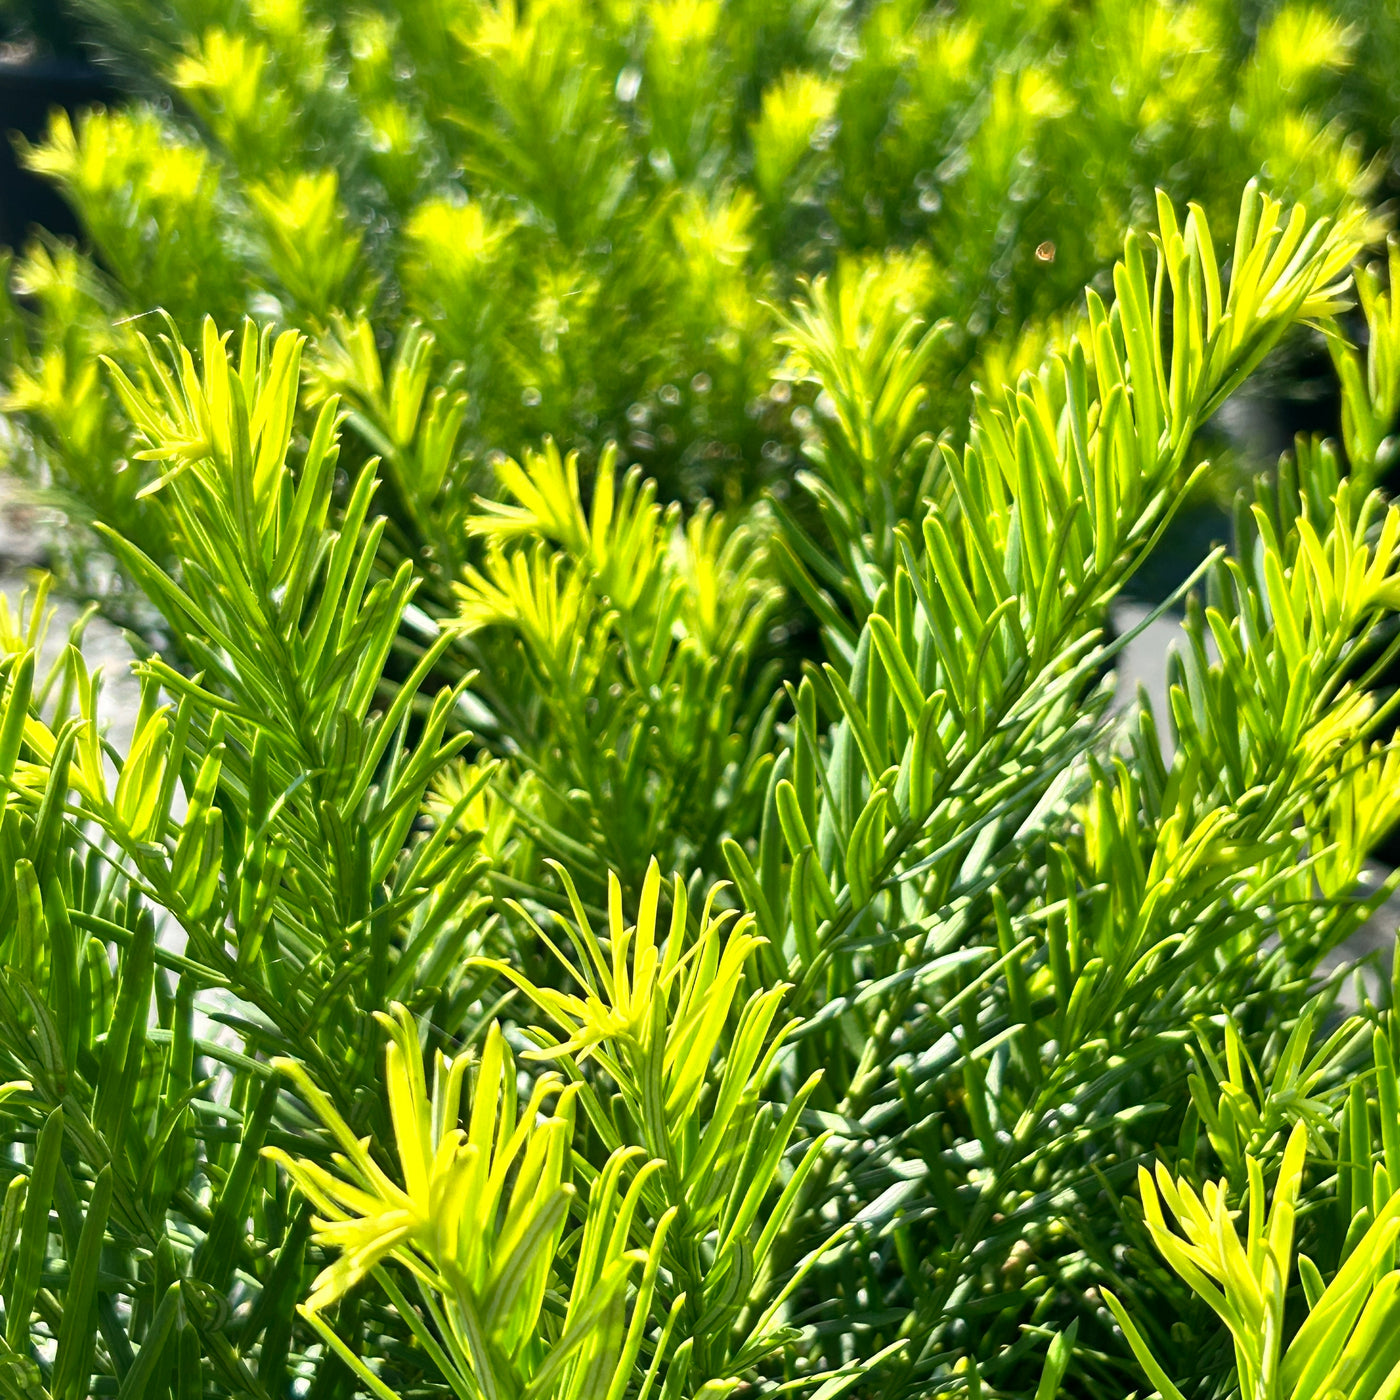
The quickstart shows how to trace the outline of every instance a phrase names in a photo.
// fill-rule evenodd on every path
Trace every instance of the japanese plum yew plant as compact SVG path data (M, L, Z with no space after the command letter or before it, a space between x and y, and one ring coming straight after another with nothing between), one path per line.
M944 327L927 346L918 429L964 435L974 377L990 390L1036 368L1091 282L1103 296L1127 226L1155 217L1154 188L1200 203L1216 229L1233 220L1240 187L1262 169L1274 194L1333 217L1370 198L1395 142L1385 130L1400 22L1392 6L1333 0L1240 6L1235 0L985 0L964 7L895 0L365 0L40 0L41 19L59 11L126 101L53 119L19 158L63 194L83 228L80 247L38 234L1 270L0 369L13 467L44 489L69 521L52 543L62 578L129 623L151 625L89 527L113 528L167 568L179 557L137 497L146 479L109 468L131 454L133 424L96 359L104 353L135 374L155 307L194 345L206 314L225 330L248 316L302 329L317 392L340 397L345 470L378 456L385 557L411 558L422 580L417 606L440 619L467 565L477 496L495 493L491 460L554 440L591 476L611 441L657 485L658 501L736 505L787 489L823 406L810 386L781 377L784 312L804 278L836 273L880 284L870 297ZM914 510L927 453L884 484L895 518ZM772 621L808 645L812 624L799 608ZM820 533L812 504L799 492L781 504Z
M672 507L609 448L590 468L552 442L495 464L496 487L456 516L451 589L423 607L424 565L389 542L395 482L451 462L458 400L428 397L421 335L379 385L409 425L369 457L348 442L365 410L297 331L254 320L146 321L130 331L140 352L89 365L134 434L120 466L137 530L95 526L150 615L133 739L122 750L105 738L99 674L46 631L45 580L17 612L0 601L0 1396L10 1397L462 1397L466 1400L710 1400L742 1390L833 1397L1209 1395L1389 1397L1400 1383L1400 1117L1390 988L1343 1022L1320 964L1383 903L1392 882L1366 884L1366 854L1400 815L1400 761L1381 678L1400 644L1400 511L1374 488L1400 386L1400 321L1378 271L1358 274L1364 349L1343 338L1364 216L1315 220L1248 185L1224 270L1205 209L1158 197L1155 235L1136 234L1056 354L975 408L960 437L930 442L918 417L937 336L898 307L887 272L848 268L808 283L780 320L784 382L823 398L801 478L820 530L766 508ZM1114 701L1107 607L1152 550L1203 471L1196 435L1295 326L1332 336L1344 393L1346 450L1307 438L1238 507L1234 540L1193 577L1166 713ZM770 633L795 597L818 623L826 660L792 668ZM345 354L380 366L372 331L346 330Z

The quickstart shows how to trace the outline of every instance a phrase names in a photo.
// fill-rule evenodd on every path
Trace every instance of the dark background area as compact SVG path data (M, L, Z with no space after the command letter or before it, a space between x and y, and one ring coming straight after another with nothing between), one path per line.
M71 210L51 184L21 168L13 145L15 135L34 142L43 135L53 108L60 107L74 112L86 106L120 100L120 92L107 74L93 64L77 40L72 22L53 0L41 0L32 4L2 3L0 11L0 245L14 247L23 243L36 226L59 236L77 236L79 228Z

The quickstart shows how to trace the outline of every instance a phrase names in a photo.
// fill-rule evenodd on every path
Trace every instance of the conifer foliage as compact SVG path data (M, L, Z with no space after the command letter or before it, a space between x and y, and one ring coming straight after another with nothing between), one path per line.
M11 456L73 513L59 580L133 622L141 700L130 743L115 745L81 635L50 636L50 578L0 615L0 1382L3 1399L721 1400L724 1395L1118 1397L1391 1400L1400 1385L1400 1045L1391 980L1345 1019L1322 965L1390 895L1366 857L1400 817L1392 670L1400 644L1400 508L1382 492L1400 390L1399 253L1375 267L1362 158L1308 103L1360 36L1319 9L1283 8L1254 34L1233 117L1201 148L1199 95L1223 77L1223 7L1049 7L1065 42L1037 51L1011 5L971 21L902 5L413 5L320 17L288 3L91 6L93 29L182 98L57 121L27 159L60 181L86 222L92 253L40 241L15 262L6 380ZM1114 694L1110 609L1209 471L1201 444L1230 396L1303 330L1327 337L1342 394L1341 443L1308 436L1237 498L1233 534L1190 578L1165 712ZM1203 202L1138 194L1178 149ZM1088 15L1120 59L1122 92L1085 50ZM1271 194L1243 175L1267 154L1286 167Z
M935 451L922 520L900 522L862 623L831 629L832 656L757 721L713 709L699 731L675 732L716 681L707 652L752 648L743 619L764 606L717 518L681 523L607 463L584 510L575 466L549 451L501 473L518 504L483 504L484 566L463 576L460 610L396 677L388 670L416 588L411 563L383 566L374 462L337 481L343 411L301 374L302 336L244 324L236 344L207 320L196 351L168 334L135 375L106 366L151 465L142 496L174 565L106 537L176 644L140 662L144 703L127 753L103 745L98 684L73 644L41 664L42 604L5 622L6 978L0 1012L15 1168L5 1197L5 1385L18 1395L299 1393L597 1395L724 1393L745 1382L916 1394L951 1384L1122 1386L1163 1322L1156 1280L1124 1265L1142 1247L1130 1172L1167 1139L1189 1173L1203 1122L1220 1159L1248 1177L1296 1121L1280 1170L1296 1195L1306 1132L1331 1154L1333 1075L1365 1036L1339 1032L1310 1062L1306 976L1377 902L1354 894L1368 842L1394 811L1394 764L1357 659L1400 596L1400 510L1338 475L1332 452L1307 443L1255 505L1238 557L1211 561L1172 699L1170 765L1145 704L1115 729L1105 713L1103 610L1182 499L1193 433L1293 324L1341 309L1355 223L1318 224L1248 189L1226 278L1199 208L1183 223L1163 196L1155 245L1130 235L1109 306L1090 293L1087 336L973 423L964 451ZM824 453L888 480L901 438L879 415L909 394L907 331L876 319L877 346L842 344L834 297L817 284L789 337L838 405ZM514 633L545 701L590 681L637 695L592 748L561 705L519 762L467 759L472 672L437 687L459 636ZM603 785L708 737L706 723L742 732L719 776L754 796L710 815L719 839L685 843L668 790L640 780L591 824L553 816L556 803L584 811L551 766L604 764ZM1386 1305L1387 1167L1372 1168L1365 1078L1346 1093L1334 1235L1367 1243L1337 1277ZM1256 1107L1232 1021L1222 1073L1210 1042L1221 1007L1300 1018ZM609 871L627 819L666 831L694 873ZM1222 1093L1186 1072L1193 1033ZM864 395L836 398L872 357L880 375ZM1159 1178L1190 1231L1194 1198ZM1286 1286L1282 1235L1263 1283ZM651 711L680 690L665 734Z

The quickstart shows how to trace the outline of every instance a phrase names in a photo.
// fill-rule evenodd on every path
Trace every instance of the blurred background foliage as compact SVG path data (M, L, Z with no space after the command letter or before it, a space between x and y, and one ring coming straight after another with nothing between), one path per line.
M113 100L54 114L19 159L62 193L82 229L77 247L41 233L21 244L8 274L4 403L19 431L15 461L62 498L74 522L101 521L159 553L132 504L143 478L107 466L126 455L127 424L91 371L95 351L130 362L134 316L162 308L188 337L206 312L226 326L248 312L310 330L315 373L352 405L362 444L391 463L393 546L425 562L439 594L465 561L461 519L492 481L490 458L551 436L590 468L610 440L657 481L663 499L732 505L787 491L816 406L781 375L778 308L814 273L877 276L901 311L947 325L928 358L919 426L936 433L966 421L972 382L1009 383L1058 337L1083 286L1105 276L1126 227L1151 215L1153 187L1200 202L1216 227L1228 227L1241 184L1254 174L1319 215L1388 195L1400 16L1394 4L1082 3L819 3L815 0L541 0L529 5L456 0L346 6L303 0L84 0L7 6L13 54L84 59ZM79 531L61 543L82 578L88 541ZM86 568L88 591L99 592L108 570Z
M389 1144L374 1013L401 996L455 1055L503 1008L481 956L547 995L563 979L529 919L558 930L567 894L546 858L563 860L589 910L639 909L653 854L697 908L720 877L770 941L760 998L790 976L803 1032L771 1081L744 1087L753 1123L801 1118L798 1150L833 1132L754 1299L842 1226L851 1232L792 1305L806 1351L767 1383L910 1397L933 1387L1035 1394L1050 1332L1082 1327L1070 1390L1115 1397L1141 1381L1097 1289L1108 1280L1192 1395L1228 1388L1229 1359L1208 1311L1157 1261L1132 1192L1134 1166L1164 1145L1183 1174L1211 1160L1237 1197L1298 1118L1318 1125L1305 1242L1329 1271L1370 1226L1361 1183L1395 1092L1357 1025L1300 1066L1337 990L1307 1010L1318 966L1382 901L1356 882L1394 808L1394 763L1349 685L1387 653L1397 519L1366 607L1334 608L1342 584L1296 591L1309 632L1308 685L1262 616L1265 562L1307 581L1302 523L1363 565L1379 507L1331 510L1349 466L1359 494L1387 476L1400 377L1400 324L1375 272L1347 326L1376 353L1337 361L1351 397L1345 423L1323 336L1293 323L1309 293L1260 317L1264 388L1225 405L1215 437L1126 437L1101 521L1061 517L1064 580L1007 502L1052 521L1074 491L1069 453L1019 443L1065 407L1065 384L1036 374L1050 351L1086 352L1085 285L1111 300L1126 227L1156 225L1155 188L1198 203L1224 249L1249 178L1339 226L1340 266L1390 224L1400 35L1395 3L816 4L814 0L427 0L348 6L281 0L83 0L8 7L3 92L29 85L17 163L64 202L11 232L0 348L6 464L67 523L50 541L60 585L132 627L144 696L133 751L84 754L79 822L67 820L66 744L97 730L94 684L74 651L36 681L38 623L4 622L11 710L74 714L41 764L30 739L4 836L37 979L75 911L84 1016L63 1022L67 1059L30 1068L39 1013L14 1001L6 1052L32 1082L20 1155L51 1170L65 1257L102 1246L101 1157L62 1120L93 1083L113 1155L121 1269L93 1284L105 1379L137 1395L149 1353L190 1393L279 1393L314 1368L318 1398L355 1389L291 1311L323 1243L260 1146L306 1151L312 1124L268 1078L268 1054L291 1056L334 1096L332 1122ZM1299 427L1346 432L1337 451L1306 441L1233 529L1247 575L1214 565L1163 715L1179 757L1164 760L1150 712L1114 731L1097 632L1128 579L1161 597L1205 552L1166 536L1183 491L1224 499L1246 471ZM206 384L260 383L289 468L263 476L257 540L235 531L189 391L141 343L172 331L199 351ZM1013 571L997 604L943 586L982 567L961 506L956 454L974 421L1004 498L983 506ZM432 1394L397 1307L349 1297L335 1326ZM203 318L304 328L306 344L245 337L233 376ZM33 1265L9 1280L56 1330L61 1277ZM736 1335L750 1296L716 1269L704 1296ZM187 1254L189 1223L220 1245L252 1221L253 1243L232 1262ZM217 1022L240 1047L197 1036L195 997L232 989ZM1171 339L1145 294L1116 320L1148 338ZM26 1260L49 1261L46 1201L23 1232ZM157 941L152 908L184 921L185 953ZM866 1382L865 1364L912 1337L908 1353ZM1219 637L1236 638L1249 667L1216 664ZM752 1208L778 1196L780 1142ZM1129 983L1154 940L1179 951ZM1037 624L1012 646L1007 597ZM579 1162L607 1161L596 1117ZM727 1385L744 1349L705 1361Z

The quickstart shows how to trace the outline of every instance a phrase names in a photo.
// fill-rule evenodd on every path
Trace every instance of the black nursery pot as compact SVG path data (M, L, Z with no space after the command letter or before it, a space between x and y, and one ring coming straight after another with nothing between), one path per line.
M52 184L20 167L12 139L17 135L34 142L43 137L54 109L61 108L71 113L98 103L110 103L120 95L105 74L79 58L54 57L25 62L0 63L0 189L0 244L13 248L21 246L38 227L60 236L76 236L80 231L76 216Z

